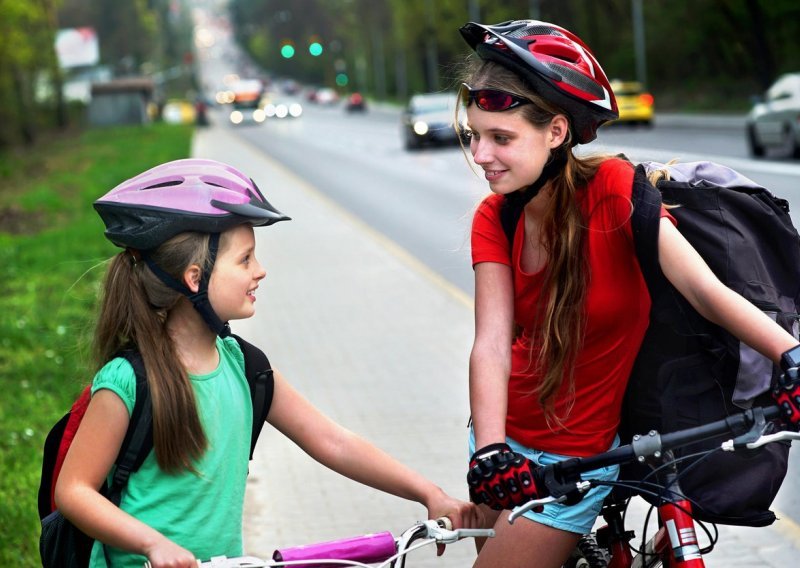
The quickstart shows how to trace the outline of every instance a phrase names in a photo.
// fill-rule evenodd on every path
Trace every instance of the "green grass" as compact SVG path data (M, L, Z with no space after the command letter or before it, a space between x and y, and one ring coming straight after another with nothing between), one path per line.
M0 566L39 566L37 498L43 440L51 426L68 408L82 387L90 381L89 343L98 287L104 271L105 261L119 250L103 238L103 225L91 206L92 202L120 182L160 162L189 156L192 128L157 124L149 126L91 130L68 138L53 140L29 150L0 155L0 382Z

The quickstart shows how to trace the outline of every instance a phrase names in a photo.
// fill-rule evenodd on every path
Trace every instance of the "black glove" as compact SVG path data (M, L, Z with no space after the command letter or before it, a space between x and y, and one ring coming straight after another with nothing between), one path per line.
M478 504L485 504L496 510L510 509L542 496L546 495L539 471L539 467L522 455L515 452L505 443L496 443L485 447L475 452L470 460L469 470L467 476L471 501ZM540 511L541 507L534 510Z
M784 420L789 424L795 427L800 427L800 368L800 345L783 353L781 359L780 364L781 368L784 372L781 376L776 387L772 390L772 396L782 411Z

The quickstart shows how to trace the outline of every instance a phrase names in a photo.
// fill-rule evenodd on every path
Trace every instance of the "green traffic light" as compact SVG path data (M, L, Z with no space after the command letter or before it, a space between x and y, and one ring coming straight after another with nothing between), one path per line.
M295 50L293 46L289 44L286 44L281 47L280 53L281 52L282 57L287 58L287 59L293 57L295 53Z
M316 57L317 56L321 55L323 51L323 49L322 45L318 42L314 42L309 45L309 51L311 55Z
M338 73L335 79L336 83L338 86L343 87L347 85L349 81L348 75L345 73Z

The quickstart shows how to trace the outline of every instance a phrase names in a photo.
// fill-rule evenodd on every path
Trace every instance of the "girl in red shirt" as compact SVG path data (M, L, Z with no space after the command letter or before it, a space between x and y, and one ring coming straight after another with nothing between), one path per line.
M511 526L507 521L508 509L537 496L535 468L557 460L605 451L619 442L616 435L624 389L648 323L650 299L635 255L631 225L633 168L628 162L608 156L575 156L573 146L594 141L598 126L618 116L616 102L604 72L586 45L570 31L548 23L521 19L492 26L470 23L459 30L478 57L469 60L461 92L466 108L470 152L493 191L478 207L473 221L472 250L475 275L475 337L470 359L470 398L473 423L469 474L470 494L498 535L480 545L476 566L562 566L581 535L591 529L608 488L593 488L577 506L549 505ZM658 241L660 267L673 286L704 316L776 362L798 342L750 303L723 285L676 229L670 216L662 211ZM525 203L511 247L500 222L506 196ZM591 478L616 479L617 467L591 473ZM521 492L509 492L509 482L521 487Z

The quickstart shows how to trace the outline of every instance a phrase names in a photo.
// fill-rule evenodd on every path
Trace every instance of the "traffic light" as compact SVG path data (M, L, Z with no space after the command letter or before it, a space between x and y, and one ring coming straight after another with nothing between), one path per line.
M342 87L346 86L349 82L349 78L346 72L339 72L336 76L335 81L337 85L337 86Z
M322 54L323 48L321 44L317 41L313 41L313 42L309 44L309 53L313 56L318 56Z
M295 53L295 49L290 41L285 41L282 45L280 51L282 57L288 59L292 58Z

